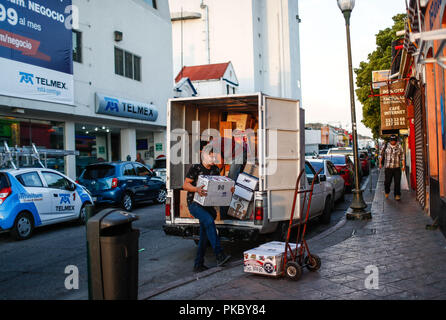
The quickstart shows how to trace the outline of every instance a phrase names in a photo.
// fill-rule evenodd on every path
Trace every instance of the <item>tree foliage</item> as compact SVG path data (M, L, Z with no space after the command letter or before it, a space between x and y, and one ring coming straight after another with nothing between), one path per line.
M370 128L376 140L380 135L380 101L379 97L368 97L371 93L372 71L387 70L391 68L392 50L391 44L395 40L399 38L396 34L397 31L404 30L404 23L407 16L406 14L398 14L392 18L395 24L390 28L387 28L378 32L376 36L376 50L369 54L367 62L361 62L358 68L354 70L356 74L356 85L358 89L356 91L357 96L363 107L363 122L366 127ZM375 93L379 93L379 91L375 89Z

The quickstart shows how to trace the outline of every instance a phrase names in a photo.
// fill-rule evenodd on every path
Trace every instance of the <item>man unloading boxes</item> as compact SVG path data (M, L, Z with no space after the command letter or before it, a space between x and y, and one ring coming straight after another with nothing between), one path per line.
M188 191L187 197L188 207L190 212L200 223L200 238L198 246L197 254L194 265L194 272L201 272L208 269L204 264L204 259L208 241L211 245L216 256L217 262L217 266L222 266L229 261L230 257L223 252L214 221L217 214L212 204L205 200L208 196L208 191L213 189L211 184L217 182L218 193L223 197L228 197L229 201L234 191L234 181L228 186L227 181L217 181L214 179L229 179L220 176L220 170L215 164L215 156L213 150L208 150L206 142L201 142L200 147L201 163L193 165L189 170L184 181L183 189ZM198 180L203 181L202 184L197 184ZM209 194L211 197L216 195Z

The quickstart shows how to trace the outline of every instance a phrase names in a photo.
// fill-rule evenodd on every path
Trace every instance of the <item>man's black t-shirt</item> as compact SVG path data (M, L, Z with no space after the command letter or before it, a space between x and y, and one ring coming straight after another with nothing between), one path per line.
M189 170L186 176L186 178L192 179L194 181L190 183L196 187L197 180L200 175L220 175L220 171L218 167L214 165L209 169L207 169L201 164L194 164ZM194 197L194 193L190 192L188 192L187 197L188 204L192 204Z

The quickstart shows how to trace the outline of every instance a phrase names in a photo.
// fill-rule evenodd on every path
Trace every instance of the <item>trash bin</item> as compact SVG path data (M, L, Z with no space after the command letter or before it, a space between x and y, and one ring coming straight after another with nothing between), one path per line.
M130 213L117 209L107 209L100 212L88 220L87 227L87 243L89 258L89 297L93 300L137 300L138 288L138 250L139 230L132 228L132 222L136 221L138 217Z

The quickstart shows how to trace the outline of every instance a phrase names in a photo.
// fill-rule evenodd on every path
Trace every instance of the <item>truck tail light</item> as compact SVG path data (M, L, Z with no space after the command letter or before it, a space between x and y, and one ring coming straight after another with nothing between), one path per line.
M12 190L10 187L6 187L8 188L4 188L0 190L0 205L4 204L3 203L10 194L11 196Z
M263 201L261 200L256 200L255 203L255 207L254 224L257 225L261 225L263 224L264 216Z
M118 180L117 178L113 178L111 186L112 190L113 189L118 187Z
M165 213L166 219L171 217L171 198L169 197L166 198L165 209Z

